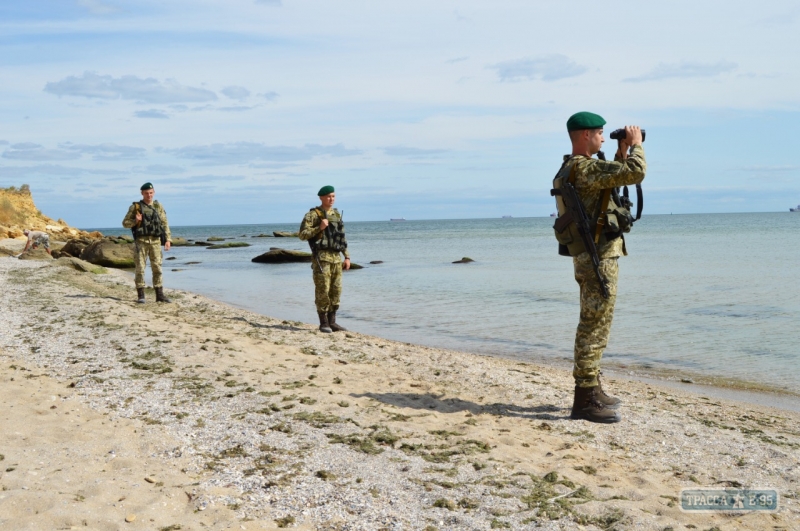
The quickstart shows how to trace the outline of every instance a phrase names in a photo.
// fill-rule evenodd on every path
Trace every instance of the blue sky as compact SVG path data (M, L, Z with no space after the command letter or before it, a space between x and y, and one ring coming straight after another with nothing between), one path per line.
M42 212L81 227L117 227L143 181L152 181L173 225L298 222L323 184L336 185L338 205L350 220L417 219L548 215L554 208L548 189L562 157L570 149L564 123L571 113L588 109L608 119L607 130L634 122L647 129L648 176L644 182L646 213L782 211L800 203L800 164L795 155L800 119L800 4L777 0L770 3L669 1L656 5L575 1L415 1L394 2L271 0L10 0L0 6L0 186L29 184Z

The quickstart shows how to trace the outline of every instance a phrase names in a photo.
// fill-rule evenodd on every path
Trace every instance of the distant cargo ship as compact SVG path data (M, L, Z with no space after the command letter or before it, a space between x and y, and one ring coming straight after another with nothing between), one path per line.
M799 205L795 208L789 208L790 212L800 212L800 205Z
M505 219L507 218L511 218L514 216L508 215L504 215L501 217Z
M390 218L390 222L403 222L407 220L404 218Z
M557 217L557 213L552 213L551 212L550 217Z

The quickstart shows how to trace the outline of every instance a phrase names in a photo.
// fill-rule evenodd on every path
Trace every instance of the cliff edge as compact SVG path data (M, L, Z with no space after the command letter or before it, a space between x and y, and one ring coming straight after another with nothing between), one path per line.
M94 238L103 237L99 232L90 233L71 227L62 219L54 220L41 213L35 205L28 185L23 185L18 188L12 186L8 188L0 188L0 240L7 238L24 238L23 229L46 231L50 236L52 241L66 241L70 239L83 237Z

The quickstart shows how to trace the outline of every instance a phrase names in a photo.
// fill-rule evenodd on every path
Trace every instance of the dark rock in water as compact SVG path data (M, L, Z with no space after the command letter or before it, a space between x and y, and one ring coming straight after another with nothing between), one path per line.
M174 256L173 256L167 258L164 260L174 260L178 258Z
M280 231L273 231L273 235L276 237L298 237L298 233L296 232Z
M191 262L187 262L183 265L194 265L202 263L199 261L189 261Z
M239 237L245 238L243 237L247 237L247 235L246 234L243 234Z
M364 267L358 264L351 262L349 271L350 270L354 270L363 269Z
M209 242L224 241L225 239L225 238L213 236L206 239L208 240L205 240Z
M83 250L80 256L81 259L90 263L106 267L125 268L134 268L134 243L118 243L109 239L104 239L93 242Z
M251 245L251 244L243 242L228 242L223 244L217 244L206 247L206 249L221 249L226 248L243 247L247 247Z
M203 246L207 246L211 245L210 243L203 241L197 241L196 240L195 245Z
M368 263L373 264L380 264L384 263L383 261L379 260L374 260L376 261L371 261Z
M43 247L38 247L40 248L30 249L22 253L19 257L20 260L44 260L49 261L54 259Z
M457 263L467 263L474 262L474 260L468 257L463 257L460 260L452 262L452 263L456 264Z
M173 247L186 246L190 245L189 241L184 238L173 238L171 241L171 246Z
M97 274L105 274L108 272L106 268L92 264L74 257L65 257L58 258L54 263L54 265L62 265L79 271Z
M252 259L251 262L262 263L279 263L302 262L312 262L312 254L309 252L281 249L271 249L271 250Z
M185 269L171 269L172 272L177 272L182 271Z
M260 238L271 237L275 237L271 234L262 234L264 233L250 237L255 238Z

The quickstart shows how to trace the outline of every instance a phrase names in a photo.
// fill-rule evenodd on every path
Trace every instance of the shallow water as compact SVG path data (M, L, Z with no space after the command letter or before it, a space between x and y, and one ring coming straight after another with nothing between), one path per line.
M796 391L800 390L800 373L794 369L800 358L800 292L798 281L800 214L784 213L643 216L627 239L630 256L621 258L617 307L606 359L615 363L685 370L708 375L733 377ZM571 259L557 256L551 218L509 218L499 219L346 223L352 259L368 268L346 273L339 321L353 330L403 341L531 360L570 357L578 313L578 288L572 277ZM249 260L275 246L306 251L308 245L294 238L254 238L250 236L279 230L297 231L297 224L173 228L173 235L196 239L218 236L251 243L252 247L221 250L179 247L166 254L177 259L165 262L165 286L193 291L270 316L312 323L316 321L309 264L264 265ZM469 264L451 264L465 255L476 261ZM126 234L125 230L99 229L107 234ZM383 260L384 264L369 266L371 260Z

